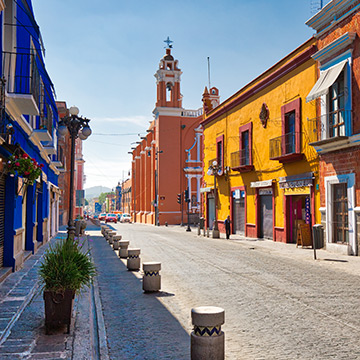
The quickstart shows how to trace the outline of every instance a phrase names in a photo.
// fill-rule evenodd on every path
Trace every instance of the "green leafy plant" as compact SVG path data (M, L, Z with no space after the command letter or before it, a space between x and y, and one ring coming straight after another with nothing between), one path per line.
M58 293L64 292L66 290L72 290L78 293L83 289L90 286L93 278L96 274L95 266L89 256L89 251L85 251L82 245L72 237L69 237L65 240L61 240L50 246L45 253L44 258L40 266L39 273L44 290L52 291Z
M7 168L10 174L14 175L17 174L27 179L28 184L32 185L35 180L41 175L41 170L44 165L42 164L38 164L36 160L30 157L26 154L20 155L22 156L16 155L12 155L9 159L7 164Z

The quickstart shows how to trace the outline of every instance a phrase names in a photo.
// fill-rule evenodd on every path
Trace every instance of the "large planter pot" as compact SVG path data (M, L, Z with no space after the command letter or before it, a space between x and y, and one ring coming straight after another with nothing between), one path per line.
M45 318L46 334L50 333L52 329L58 328L62 326L67 326L67 333L71 332L70 331L72 312L75 293L73 290L65 290L65 292L58 293L50 291L44 291L45 313Z

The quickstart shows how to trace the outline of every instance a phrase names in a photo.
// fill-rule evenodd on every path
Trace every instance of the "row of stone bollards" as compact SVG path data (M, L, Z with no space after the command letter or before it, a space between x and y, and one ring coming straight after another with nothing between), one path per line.
M225 312L222 308L210 306L194 307L191 311L193 330L191 334L191 360L225 360L225 336L221 328L225 320ZM129 244L128 240L122 240L122 236L117 234L106 225L101 225L101 233L112 246L114 250L118 250L120 259L127 259L127 268L131 271L139 271L141 262L139 248L128 248ZM161 278L160 274L161 266L161 262L147 262L142 264L143 268L143 292L156 292L161 290Z
M141 265L140 252L140 248L129 248L129 240L122 240L122 236L116 234L116 232L111 229L106 225L101 225L101 232L102 234L113 248L114 250L118 250L120 259L127 259L127 267L129 271L136 271L140 270ZM143 268L143 292L155 292L160 291L161 287L161 275L160 277L161 263L159 262L147 262L142 264Z

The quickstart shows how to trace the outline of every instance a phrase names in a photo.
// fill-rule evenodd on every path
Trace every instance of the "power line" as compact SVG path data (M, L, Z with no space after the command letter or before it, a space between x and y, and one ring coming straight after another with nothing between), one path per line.
M143 133L125 133L121 134L123 133L112 134L98 133L92 133L92 135L105 136L130 136L139 135Z

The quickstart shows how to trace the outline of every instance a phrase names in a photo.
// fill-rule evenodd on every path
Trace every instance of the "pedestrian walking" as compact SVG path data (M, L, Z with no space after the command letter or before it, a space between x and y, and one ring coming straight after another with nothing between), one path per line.
M226 239L229 239L230 235L230 230L231 228L230 223L231 225L230 216L226 216L228 217L226 218L224 223L225 225L226 235Z

